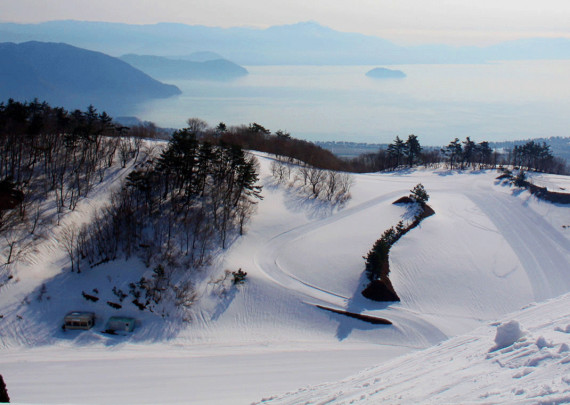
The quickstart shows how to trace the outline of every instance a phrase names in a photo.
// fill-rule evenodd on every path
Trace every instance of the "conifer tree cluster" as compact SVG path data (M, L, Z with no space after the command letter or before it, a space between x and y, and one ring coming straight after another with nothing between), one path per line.
M465 169L469 167L474 168L481 168L492 164L492 159L493 151L490 147L488 142L484 141L479 143L476 143L469 138L471 137L466 137L465 141L461 142L457 137L441 150L443 155L447 160L448 165L450 169Z
M158 158L130 174L124 187L113 196L112 203L89 224L80 231L76 248L77 256L87 258L91 265L109 260L113 260L123 254L128 258L133 254L140 255L148 265L155 262L198 267L206 263L210 255L218 246L225 248L233 235L243 233L245 225L254 211L257 200L261 199L261 187L257 185L258 177L258 163L254 157L245 153L239 146L223 144L216 145L198 141L195 132L189 127L174 133L168 145Z
M390 249L400 238L405 232L405 228L401 220L396 227L392 227L386 230L381 237L374 244L372 248L368 253L366 257L365 270L369 281L385 279L388 275L383 265L387 263Z
M420 209L411 223L405 225L403 221L399 221L397 225L389 228L382 235L374 244L372 248L365 257L365 273L370 283L363 292L363 295L368 298L379 301L400 301L393 287L389 278L389 253L392 246L404 235L412 229L419 225L422 219L434 213L432 209L426 204L430 197L423 186L420 182L410 191L410 195L397 201L405 201L414 203L419 205Z
M393 159L392 163L396 168L404 164L411 167L418 163L420 159L422 148L416 135L411 134L406 141L401 140L398 135L395 139L394 142L388 145L387 151L389 157Z
M494 168L501 165L509 165L522 167L528 170L532 170L560 174L568 174L567 164L563 159L553 156L549 145L545 142L540 143L532 141L519 145L509 146L493 149L488 141L476 143L467 136L463 142L458 137L442 148L421 147L418 137L412 134L406 141L397 136L393 142L373 153L366 153L347 161L347 171L362 172L393 170L405 167L412 167L422 164L427 167L439 167L443 165L452 170L480 169Z
M515 145L512 153L513 165L527 168L528 170L545 171L553 163L554 158L549 146L544 142L540 144L533 141L530 141L522 145Z

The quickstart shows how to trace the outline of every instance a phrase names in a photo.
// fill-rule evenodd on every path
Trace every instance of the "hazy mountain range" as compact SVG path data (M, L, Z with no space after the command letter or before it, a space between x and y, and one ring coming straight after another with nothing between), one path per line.
M228 80L247 75L248 71L244 68L228 60L217 58L213 60L195 61L177 59L173 59L157 56L128 54L122 56L120 59L155 78L160 79L181 79L204 80ZM202 58L207 57L204 54Z
M542 38L517 40L486 47L456 47L444 45L400 46L378 37L336 31L313 22L271 27L266 29L244 28L223 28L167 23L148 25L132 25L120 23L65 21L54 21L37 24L0 23L0 41L22 42L32 40L63 42L116 56L130 54L166 56L182 59L195 52L204 51L215 52L241 65L272 64L348 64L361 65L419 63L479 63L496 60L565 59L570 59L570 40L562 38Z
M182 93L176 86L163 84L125 62L99 52L95 52L60 43L48 43L32 41L19 44L9 43L0 43L0 93L3 97L30 101L37 97L40 101L46 100L55 105L83 109L91 104L108 111L120 112L122 107L136 101L173 96Z

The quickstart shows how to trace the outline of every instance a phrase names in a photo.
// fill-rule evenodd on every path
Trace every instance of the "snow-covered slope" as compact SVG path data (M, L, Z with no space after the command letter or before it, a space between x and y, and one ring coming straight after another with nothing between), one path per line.
M305 386L334 381L407 353L428 348L531 304L570 292L570 216L568 207L538 201L528 194L498 183L494 171L455 173L443 170L421 170L356 176L351 199L343 209L300 197L294 190L274 183L270 175L271 158L260 154L264 198L246 233L212 264L198 288L200 297L186 322L176 322L157 316L141 315L136 308L125 308L125 313L139 318L140 325L129 338L102 336L98 327L86 332L63 332L58 328L66 311L73 309L93 309L76 291L97 286L102 292L120 271L148 272L136 261L105 264L78 276L65 270L65 255L53 244L18 271L28 281L0 290L0 367L13 401L52 403L247 403ZM364 256L385 230L411 215L404 206L391 204L420 182L425 186L436 214L403 237L390 251L391 279L403 302L387 305L362 298ZM318 309L317 304L386 318L394 323L390 326L379 326ZM240 268L248 273L246 285L227 289L217 281L226 271ZM542 176L542 180L570 189L568 178ZM36 300L40 284L48 285L49 302ZM114 314L116 310L97 307L100 320ZM559 317L568 316L561 304Z
M305 388L279 397L264 398L260 403L269 404L308 404L401 403L442 403L559 404L570 403L570 294L561 297L511 314L501 322L491 323L462 336L453 338L431 348L402 357L363 371L340 382Z

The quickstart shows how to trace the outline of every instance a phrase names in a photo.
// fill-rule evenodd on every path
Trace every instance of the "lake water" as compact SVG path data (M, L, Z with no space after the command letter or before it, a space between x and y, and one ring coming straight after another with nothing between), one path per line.
M473 65L401 65L388 68L402 70L408 76L403 79L374 79L366 77L365 73L375 66L248 66L249 76L227 82L169 81L181 89L183 94L173 98L149 102L138 106L132 114L165 127L184 128L186 119L193 117L201 118L214 127L220 122L230 125L258 123L273 131L280 129L290 132L294 137L311 140L338 140L374 143L391 142L397 134L403 138L412 133L418 135L423 145L444 145L456 137L462 139L469 135L475 141L494 141L556 136L570 136L570 61L518 61Z

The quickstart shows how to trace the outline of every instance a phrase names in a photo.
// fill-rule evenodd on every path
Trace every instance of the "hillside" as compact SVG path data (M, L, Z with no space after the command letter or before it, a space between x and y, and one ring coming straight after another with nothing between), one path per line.
M139 55L130 54L124 55L119 58L153 77L161 79L178 79L201 80L230 80L247 75L248 71L244 68L230 61L223 59L219 59L200 61L192 61L145 55Z
M301 195L293 188L278 184L271 174L273 156L258 153L264 197L245 233L214 259L195 286L198 294L184 321L158 313L140 312L135 306L127 305L120 311L82 299L81 291L98 290L103 302L114 298L111 287L153 271L137 260L107 262L79 274L71 273L58 226L13 272L17 281L1 287L0 312L0 367L13 401L51 403L120 403L249 403L293 391L301 387L343 379L363 369L442 343L452 337L464 334L530 304L557 297L570 291L570 226L567 206L546 203L496 180L497 171L452 172L444 168L355 175L350 200L341 206ZM398 304L374 303L362 298L364 262L362 258L383 231L411 214L404 206L391 204L420 182L425 186L436 214L401 239L390 251L391 279L402 300ZM83 221L108 198L108 193L129 170L116 167L75 210L61 221L67 225ZM96 310L98 321L95 328L85 332L60 330L62 319L68 310ZM133 315L139 325L129 337L101 334L103 322L113 314ZM394 324L378 326L319 309L316 305L387 318ZM535 175L535 182L570 188L570 180L564 176ZM245 284L233 287L224 281L225 270L248 272ZM565 304L553 306L558 327L568 316ZM534 323L516 314L523 327L534 328ZM491 336L475 350L493 346ZM467 400L484 402L464 389ZM544 333L538 330L528 337L531 343ZM463 337L445 344L449 353L454 342L465 342ZM398 364L407 364L409 357L403 357ZM559 349L559 338L552 348ZM417 368L408 367L412 376ZM323 391L327 396L335 387Z
M61 105L69 109L82 108L95 103L102 109L114 113L122 112L126 105L152 98L164 98L180 94L180 90L174 86L161 83L119 59L97 52L90 51L61 43L27 42L19 44L7 43L0 43L0 92L5 100L10 99L31 101L36 98L41 101L47 101L54 105Z
M561 404L570 402L570 350L569 346L570 322L570 295L566 295L540 304L533 304L522 310L511 314L499 322L492 322L469 333L452 339L434 347L396 359L380 366L365 370L342 381L311 387L305 387L296 392L273 398L269 398L259 403L277 405L331 403L335 404L406 403L534 403ZM430 371L426 372L426 364L430 364Z

